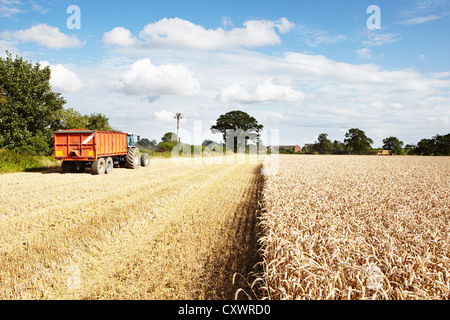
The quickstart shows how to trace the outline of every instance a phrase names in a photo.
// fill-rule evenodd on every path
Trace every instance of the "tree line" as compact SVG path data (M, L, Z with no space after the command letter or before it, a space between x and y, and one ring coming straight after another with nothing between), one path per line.
M322 133L318 136L317 141L313 144L303 147L299 153L312 154L376 154L379 148L372 148L373 140L366 135L364 131L357 128L353 128L346 133L344 142L336 140L332 141L328 138L328 134ZM420 140L417 144L410 144L404 145L404 142L393 136L388 137L382 140L383 144L381 149L390 151L394 154L401 155L430 155L434 156L445 155L450 155L450 133L445 135L436 135L429 139L425 138ZM294 151L289 149L280 149L280 153L294 153Z

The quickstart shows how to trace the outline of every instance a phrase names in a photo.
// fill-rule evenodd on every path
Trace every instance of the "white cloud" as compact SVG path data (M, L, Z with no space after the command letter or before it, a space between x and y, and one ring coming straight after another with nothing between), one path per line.
M385 108L385 107L384 103L378 102L372 102L369 106L374 109L377 110L384 110Z
M164 46L210 50L223 49L252 48L264 46L281 44L281 40L275 29L282 34L288 32L296 25L284 17L276 21L260 20L251 20L244 23L243 28L234 28L227 30L220 27L216 29L207 29L201 25L197 25L189 21L178 18L165 18L145 26L139 35L139 41L129 30L122 28L116 28L104 34L103 41L107 44L112 44L126 47L135 46L139 44L149 46ZM222 22L228 24L231 22L227 20Z
M150 59L141 59L132 64L126 71L122 73L118 82L116 82L116 88L125 94L134 95L144 95L148 96L153 94L160 95L191 95L198 94L200 90L200 85L191 72L186 66L180 65L166 65L156 66L151 63Z
M157 120L161 122L169 123L173 123L174 121L174 119L175 113L174 113L164 110L160 111L155 111L154 114Z
M405 108L405 106L403 104L399 103L393 103L389 105L392 107L392 108L401 110Z
M442 18L441 16L435 15L430 15L426 16L422 16L416 17L409 19L401 21L400 23L406 25L411 25L422 24L431 21L437 20Z
M19 9L21 2L17 0L0 0L0 17L9 17L22 11Z
M49 66L51 71L51 77L50 82L52 89L56 91L67 92L78 92L84 87L82 82L76 73L68 69L61 64L55 65L51 65L46 61L41 61L40 63L41 67Z
M292 88L290 81L284 78L271 78L265 80L255 88L254 92L250 92L239 84L234 84L222 89L218 97L219 101L227 102L256 103L283 102L293 104L303 104L307 96L301 91Z
M332 44L347 40L347 36L343 35L331 35L327 32L329 31L320 30L306 31L307 30L303 31L305 35L302 41L306 43L308 46L312 47L316 47L322 44Z
M398 41L401 40L400 35L396 33L385 33L387 34L378 33L375 31L373 32L369 32L368 34L368 38L367 40L363 40L362 43L363 44L367 46L382 46L384 45L393 43Z
M355 51L360 59L371 59L372 57L372 55L369 48L362 48Z
M132 34L129 30L122 27L117 27L108 32L104 33L103 38L103 42L106 44L116 45L123 46L132 46L137 44L138 40Z
M275 22L275 27L277 27L280 33L284 34L290 32L295 26L295 24L289 21L287 18L284 17Z
M228 16L223 16L222 19L221 25L225 27L225 28L229 26L233 26L233 24L231 18Z
M40 24L25 30L11 31L4 31L0 36L5 39L21 42L32 42L52 49L67 48L78 48L83 46L84 44L74 36L70 36L60 32L59 28L50 26L46 24Z
M440 72L436 73L433 73L432 76L434 78L438 78L438 79L442 78L446 78L450 77L450 72Z

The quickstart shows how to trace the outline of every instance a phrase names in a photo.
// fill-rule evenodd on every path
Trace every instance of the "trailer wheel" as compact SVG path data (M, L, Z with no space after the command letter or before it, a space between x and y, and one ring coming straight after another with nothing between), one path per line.
M62 173L64 174L69 173L71 172L72 164L70 162L64 161L62 164Z
M113 159L110 157L109 156L106 160L105 165L105 173L108 174L112 172L114 165Z
M95 175L100 175L105 173L106 166L104 158L99 158L99 159L91 164L91 173Z
M135 169L139 168L140 164L139 150L134 148L130 148L132 149L129 149L127 154L126 157L126 166L129 168Z
M141 156L141 166L144 167L145 167L149 166L150 162L150 158L148 154L147 153L143 153Z

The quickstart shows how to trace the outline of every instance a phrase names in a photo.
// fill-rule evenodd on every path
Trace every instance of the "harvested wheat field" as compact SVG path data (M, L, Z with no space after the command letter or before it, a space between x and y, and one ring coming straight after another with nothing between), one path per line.
M175 164L169 159L152 160L149 167L137 170L115 169L110 175L94 176L89 174L29 173L0 175L0 299L231 299L242 283L232 283L234 273L246 275L255 263L256 251L255 225L259 190L261 186L260 167L257 163L235 164Z
M272 299L450 299L450 157L399 157L353 156L296 156L269 157L264 165L265 183L262 200L264 207L261 219L263 234L261 238L266 296Z

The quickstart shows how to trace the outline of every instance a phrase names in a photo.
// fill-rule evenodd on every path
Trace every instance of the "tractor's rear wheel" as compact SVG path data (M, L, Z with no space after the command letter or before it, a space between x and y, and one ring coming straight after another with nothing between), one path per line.
M129 168L135 169L139 168L140 164L140 161L139 150L134 148L130 148L132 149L129 149L127 154L126 157L126 166Z
M141 156L141 166L144 167L145 167L149 166L150 162L150 158L148 154L147 153L143 153Z
M100 175L105 173L106 167L105 159L103 158L99 158L99 159L91 164L91 173L95 175Z

